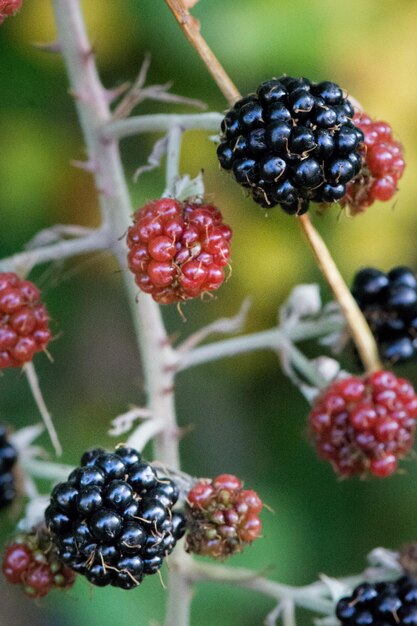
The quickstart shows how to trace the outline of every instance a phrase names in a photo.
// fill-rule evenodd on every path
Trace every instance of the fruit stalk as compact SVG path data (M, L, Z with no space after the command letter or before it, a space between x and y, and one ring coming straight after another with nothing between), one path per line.
M381 369L376 342L364 317L341 275L325 243L311 222L307 214L298 217L299 224L306 237L316 259L317 263L342 310L364 367L368 373Z
M381 368L379 360L377 346L367 322L349 291L326 245L312 224L308 216L304 215L299 217L299 223L312 249L317 262L336 299L342 310L365 369L370 373ZM181 0L165 0L170 8L187 38L195 48L230 105L234 104L242 96L232 82L203 38L195 21L183 5Z
M198 53L201 58L230 105L241 97L238 90L202 36L199 29L199 23L189 12L185 7L182 0L165 0L176 19L183 32L188 40Z

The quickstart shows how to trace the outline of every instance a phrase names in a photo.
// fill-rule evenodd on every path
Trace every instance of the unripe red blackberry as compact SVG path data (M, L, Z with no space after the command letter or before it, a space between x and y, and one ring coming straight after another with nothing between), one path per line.
M99 586L111 585L125 589L132 589L138 586L146 575L155 574L160 568L165 557L170 554L185 531L183 516L172 509L180 494L175 483L167 478L159 478L152 466L142 461L139 453L134 449L120 446L112 454L99 449L86 452L81 459L81 466L73 471L66 482L60 483L52 491L50 504L45 513L46 523L51 532L61 560L79 574L83 575L93 584Z
M393 364L413 359L417 356L417 278L412 269L402 266L393 268L386 273L374 268L367 267L360 270L353 279L352 293L367 321L377 342L381 358L385 361Z
M17 537L14 542L7 547L2 561L2 571L7 581L12 584L19 584L26 595L36 599L43 597L55 588L64 590L70 588L74 584L76 575L69 567L65 566L59 558L56 549L52 543L50 535L44 527L30 533L24 533Z
M169 304L197 297L206 292L218 289L224 280L224 267L230 264L230 241L232 234L230 227L224 224L219 210L212 205L191 201L182 202L169 198L163 198L148 203L134 215L134 224L128 229L127 242L129 249L128 260L129 268L135 276L135 282L141 290L152 295L153 299L161 304Z
M346 195L343 199L342 203L349 206L352 214L363 212L376 200L387 201L391 199L396 192L398 182L402 175L405 167L404 152L402 144L394 139L392 128L388 123L380 121L373 121L366 113L356 112L352 122L364 133L363 158L363 166L356 178L347 186Z
M417 579L407 576L403 576L395 581L386 581L374 583L365 582L358 585L353 591L351 595L342 598L338 601L335 613L342 626L363 626L367 625L382 626L412 626L417 624Z
M256 92L237 101L224 117L221 128L221 142L217 151L220 164L224 169L232 171L237 182L249 191L255 201L266 209L279 204L286 213L300 215L306 212L311 201L320 203L338 201L346 194L346 186L358 173L362 166L361 146L363 139L363 132L351 122L355 111L339 85L327 81L315 83L305 78L296 79L286 76L261 83Z
M24 0L0 0L0 24L3 22L5 18L13 15L18 12L21 8Z
M49 328L49 316L45 306L41 303L39 290L31 281L21 279L14 273L0 273L0 369L11 367L19 367L32 360L36 352L43 351L49 343L51 336Z
M309 431L319 456L331 463L335 472L343 476L371 474L378 477L384 477L390 475L396 471L399 460L405 457L413 446L416 427L417 411L417 396L410 382L386 371L378 371L363 377L352 376L338 380L325 389L315 403L309 417Z
M186 513L188 533L186 537L186 551L215 558L225 558L242 551L245 546L253 542L261 533L262 525L258 515L264 505L255 491L243 489L241 481L235 476L228 474L223 474L212 480L199 480L188 493Z

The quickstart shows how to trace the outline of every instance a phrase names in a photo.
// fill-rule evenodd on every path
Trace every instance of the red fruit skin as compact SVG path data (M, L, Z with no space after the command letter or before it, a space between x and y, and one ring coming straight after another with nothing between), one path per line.
M348 205L352 215L363 212L376 201L390 201L397 190L398 182L403 174L405 166L403 145L393 139L393 133L389 124L382 121L372 121L370 117L364 113L356 112L352 122L364 133L364 164L361 171L353 181L348 184L346 196L342 200L342 205Z
M22 583L24 574L27 572L32 562L32 553L28 547L24 544L11 544L6 550L2 564L2 571L6 579L9 583L16 584Z
M259 516L263 503L255 491L242 489L242 483L236 476L229 474L222 474L210 481L206 479L197 482L190 491L187 497L188 506L186 510L188 533L186 539L186 550L193 553L218 559L223 559L242 550L244 546L253 542L261 533L262 525Z
M151 295L155 301L161 304L169 304L183 301L200 296L206 292L218 289L224 280L224 267L230 263L230 242L232 235L231 228L223 223L220 211L215 206L189 201L182 202L169 198L163 198L148 203L134 215L134 223L128 230L127 237L129 270L134 274L137 286L143 291Z
M33 359L35 353L45 350L51 338L51 333L49 327L49 314L40 299L40 293L37 287L29 281L20 279L15 273L0 273L0 370L9 367L19 367Z
M53 586L53 577L48 564L40 564L31 568L25 577L23 591L24 589L25 594L35 599L38 599L47 595Z
M391 372L381 370L361 378L353 376L335 381L318 398L309 416L309 431L319 456L329 461L338 475L346 476L370 474L379 477L385 477L394 473L398 465L398 461L407 455L413 446L417 420L417 396L410 382L404 379L398 378Z
M0 24L3 22L5 18L13 15L18 12L21 8L24 0L0 0Z

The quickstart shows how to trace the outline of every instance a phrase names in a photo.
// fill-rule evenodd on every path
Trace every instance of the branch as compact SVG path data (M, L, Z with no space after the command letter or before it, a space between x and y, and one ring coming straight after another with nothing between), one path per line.
M262 350L271 350L275 352L284 346L289 341L300 341L322 336L341 329L343 324L338 318L330 317L330 319L316 321L299 322L296 326L282 330L278 327L256 333L214 342L188 351L179 353L178 371L224 358L235 356L239 354Z
M167 132L174 126L179 126L184 130L205 130L215 132L219 132L221 122L223 117L222 114L214 112L199 114L154 114L131 117L127 119L113 121L105 124L100 131L101 137L105 140L118 139L143 133Z
M26 376L33 397L43 420L56 454L58 456L62 456L62 448L51 416L44 400L40 387L36 371L32 362L29 362L24 365L23 370Z
M117 238L113 249L121 269L125 270L127 250L123 235L131 222L132 208L118 148L117 137L105 136L105 127L112 121L107 92L100 83L92 49L86 33L79 0L53 0L59 40L69 77L71 90L76 96L76 104L86 144L89 161L95 164L93 175L97 189L103 222ZM168 339L158 305L146 293L137 298L137 288L130 273L123 271L122 274L137 336L137 340L143 365L143 372L147 397L147 406L156 419L164 419L164 429L154 439L154 451L158 459L175 470L179 468L179 456L176 419L173 392L173 367L177 359ZM187 626L191 599L191 591L182 575L174 574L174 570L181 567L185 553L178 550L172 554L169 581L167 622Z
M40 264L56 261L82 254L104 250L109 247L109 234L108 230L104 228L100 228L87 235L66 241L62 241L25 251L0 260L0 271L16 271L20 274L24 275L28 274L33 267Z

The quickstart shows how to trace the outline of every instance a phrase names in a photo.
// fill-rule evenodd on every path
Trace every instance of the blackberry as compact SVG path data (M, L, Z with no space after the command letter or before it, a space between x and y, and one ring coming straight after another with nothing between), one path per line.
M83 575L93 584L99 586L111 585L125 589L131 589L139 585L145 576L156 573L162 565L164 557L171 553L179 539L185 534L185 522L181 513L171 511L179 496L179 491L175 483L167 478L159 478L152 466L144 462L136 449L120 446L112 454L100 449L91 450L83 454L80 467L71 472L67 481L59 484L52 491L50 503L45 513L45 519L61 560L79 574Z
M397 190L398 181L402 176L405 168L404 149L400 142L394 139L391 126L387 122L373 120L366 114L362 112L356 112L352 122L364 133L364 142L362 147L363 157L362 165L353 181L347 186L346 195L342 201L342 205L347 205L352 215L363 212L377 200L382 201L388 201L393 197Z
M249 191L256 202L267 209L279 204L286 213L301 215L308 210L310 201L321 203L336 202L346 195L346 186L359 172L362 166L361 148L364 136L361 130L352 123L354 109L340 87L332 82L315 83L305 78L297 79L284 76L261 83L257 91L236 102L232 108L226 113L221 126L221 140L217 152L220 164L224 169L232 171L237 182Z
M214 558L225 558L242 551L245 545L252 543L261 534L262 524L258 514L264 505L255 491L243 489L242 483L236 476L228 474L221 474L211 481L203 479L197 482L188 494L186 511L188 532L186 539L186 550L193 553ZM180 519L177 524L182 524Z
M14 446L7 441L7 428L2 424L0 424L0 509L4 508L13 501L16 495L16 490L14 477L12 471L17 459L17 452Z
M315 402L309 416L309 430L319 456L329 461L337 473L342 476L365 475L369 473L378 477L387 477L396 471L399 460L407 456L413 446L417 420L417 396L410 382L386 371L376 371L362 378L352 376L336 380L324 390Z
M417 278L414 272L408 267L398 266L386 273L374 268L364 268L357 273L354 279L351 292L365 316L378 344L381 357L384 361L394 364L412 359L417 356Z
M15 273L0 272L0 370L10 367L21 367L24 363L32 361L35 353L45 350L51 338L51 332L49 328L49 316L45 306L41 302L39 289L30 281L20 279Z
M180 202L171 198L162 198L148 203L134 215L134 222L127 232L128 258L128 265L135 278L136 285L143 291L152 295L153 299L161 304L169 304L195 298L208 291L218 289L224 280L224 269L230 262L230 242L232 234L230 227L223 223L221 212L212 205L190 201ZM236 175L245 177L248 164L242 163L236 171Z
M338 601L335 612L337 618L342 625L351 626L379 625L388 626L412 626L417 624L417 580L409 576L403 576L394 582L362 583L355 588L350 596L343 597Z
M57 550L52 544L50 535L45 528L41 527L32 532L19 535L6 549L2 564L2 571L8 583L21 585L24 593L32 598L37 599L46 595L54 588L63 590L71 587L75 581L75 573L58 558Z

